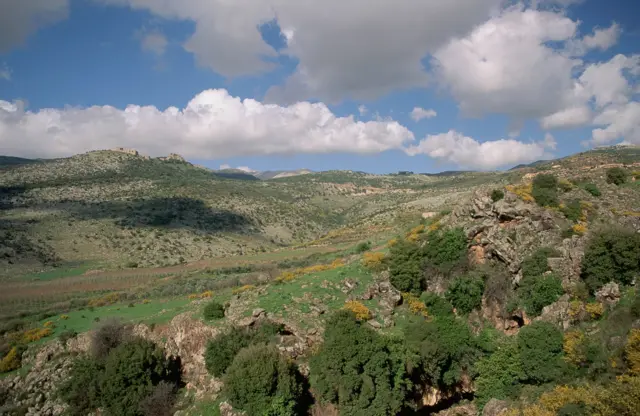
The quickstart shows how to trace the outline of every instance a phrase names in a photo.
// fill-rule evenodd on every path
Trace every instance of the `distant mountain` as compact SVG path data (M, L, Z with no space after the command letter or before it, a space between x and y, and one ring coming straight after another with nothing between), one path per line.
M297 169L299 170L285 171L287 170L269 171L259 172L255 172L254 175L255 176L262 180L275 179L289 177L293 176L304 175L313 173L313 171L306 169Z
M39 160L29 159L17 157L7 156L0 156L0 168L7 166L12 166L36 163L40 162Z
M540 160L527 164L520 164L509 169L511 171L519 169L536 167L549 162L549 160Z
M251 180L255 181L260 180L258 177L251 173L238 169L224 169L218 170L212 172L215 176L229 179L244 180Z

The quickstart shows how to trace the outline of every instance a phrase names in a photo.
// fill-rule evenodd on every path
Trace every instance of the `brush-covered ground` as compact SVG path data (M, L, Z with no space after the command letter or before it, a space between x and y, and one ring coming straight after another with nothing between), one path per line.
M52 161L10 161L0 169L0 316L3 324L1 409L9 414L85 414L98 408L107 414L122 414L114 402L100 401L78 403L70 386L62 399L54 391L62 382L77 379L72 358L94 352L95 337L87 332L118 320L136 334L181 357L183 377L177 395L159 392L158 379L140 391L181 414L232 414L243 409L248 414L432 414L519 414L637 414L610 399L638 387L639 344L636 278L640 272L640 245L634 237L606 240L606 230L640 231L639 148L609 148L499 173L452 173L445 175L375 175L346 171L314 173L262 181L227 178L179 160L161 160L105 150ZM234 365L219 374L211 370L207 351L225 349L211 341L236 331L246 331L235 344L246 347L266 321L281 325L265 343L276 345L283 362L269 350L252 350L252 355L279 362L275 378L290 386L262 385L246 391L232 377L257 371L250 359L234 349ZM591 243L603 238L601 257L613 263L593 265L595 272L585 276L583 261ZM220 306L224 316L211 319L205 310L208 304ZM113 353L95 365L108 375ZM129 414L174 414L137 408ZM619 184L611 168L623 170ZM617 240L627 244L611 255ZM552 362L538 374L533 367ZM556 178L551 185L535 178ZM347 308L352 318L335 313ZM496 406L506 413L489 413Z

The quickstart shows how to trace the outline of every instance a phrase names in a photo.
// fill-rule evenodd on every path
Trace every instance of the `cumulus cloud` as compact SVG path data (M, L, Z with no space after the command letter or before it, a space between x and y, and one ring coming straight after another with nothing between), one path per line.
M437 113L435 110L431 109L424 109L419 107L415 107L411 112L410 115L413 120L417 122L425 118L429 119L430 118L436 117Z
M284 84L269 91L268 100L275 102L294 102L301 99L316 98L330 103L347 98L358 99L372 99L397 89L426 85L428 78L421 59L443 44L452 36L461 36L486 19L502 4L502 0L403 0L376 2L373 8L370 0L328 0L321 2L313 0L254 0L250 1L204 0L95 0L103 3L147 10L159 17L191 21L195 22L195 31L184 45L185 49L193 53L199 63L225 76L233 77L264 72L273 68L273 64L263 59L278 53L264 41L256 28L261 24L277 19L288 44L280 53L287 54L299 61L296 71Z
M412 155L424 154L434 158L444 160L466 168L486 170L523 163L532 162L546 156L546 148L555 149L555 140L549 135L541 142L526 143L511 139L504 139L492 141L480 142L454 130L435 135L429 135L417 145L406 148L407 154Z
M256 173L257 171L247 166L240 166L233 168L231 165L227 164L221 164L219 167L220 170L224 170L233 169L242 171L248 173Z
M109 106L96 106L85 108L43 109L35 112L25 111L21 102L11 103L0 100L0 146L5 153L25 157L59 157L92 150L122 146L135 148L146 154L157 156L173 152L192 158L210 159L246 155L347 152L365 154L400 148L414 139L411 131L394 121L356 121L353 116L337 117L322 103L300 102L289 106L267 105L251 99L231 97L225 89L203 91L192 99L183 110L172 106L163 111L151 106L130 105L123 110Z
M620 35L621 31L620 26L615 22L608 28L603 29L599 28L596 28L593 35L584 36L583 41L584 45L588 48L596 49L605 50L616 44Z
M628 143L640 145L640 103L634 101L621 105L613 105L605 110L595 118L594 124L603 125L607 127L594 129L592 133L592 143L596 145L605 145L620 139L624 139Z
M5 53L17 46L23 45L26 41L28 37L38 29L57 22L67 17L69 12L69 0L5 0L0 3L1 12L0 15L0 53Z
M589 107L585 105L581 106L573 107L561 110L548 116L542 118L540 121L542 128L546 130L561 129L566 129L580 127L589 124L592 118L592 113Z

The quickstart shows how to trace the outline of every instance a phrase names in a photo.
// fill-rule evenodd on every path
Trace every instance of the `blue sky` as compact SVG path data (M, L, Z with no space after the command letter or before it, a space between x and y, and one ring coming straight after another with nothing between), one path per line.
M215 168L223 164L260 170L308 168L313 170L350 169L380 173L401 170L428 172L455 169L499 169L544 158L568 155L590 147L624 142L640 144L639 84L640 4L632 0L596 1L575 2L564 0L517 4L496 0L453 0L444 7L435 0L372 3L366 0L313 2L286 0L239 0L232 6L220 0L35 0L27 3L11 0L0 15L0 85L0 153L28 157L59 157L90 150L124 145L155 156L176 152L185 155L189 160ZM420 119L411 116L415 107L430 115Z

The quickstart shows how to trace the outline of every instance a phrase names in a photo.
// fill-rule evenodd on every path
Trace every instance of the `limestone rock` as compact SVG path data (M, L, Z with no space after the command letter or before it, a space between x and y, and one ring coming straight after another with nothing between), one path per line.
M570 294L565 294L559 298L556 302L543 308L541 315L534 319L553 323L559 325L566 331L570 326L572 319L569 313L570 307Z
M474 403L471 403L466 404L454 406L445 410L435 413L436 416L475 416L479 413Z
M617 304L620 299L621 295L619 287L617 283L613 282L610 282L606 284L596 292L596 300L601 303L610 306Z
M500 416L505 414L508 409L508 404L506 401L493 398L485 405L481 416Z

